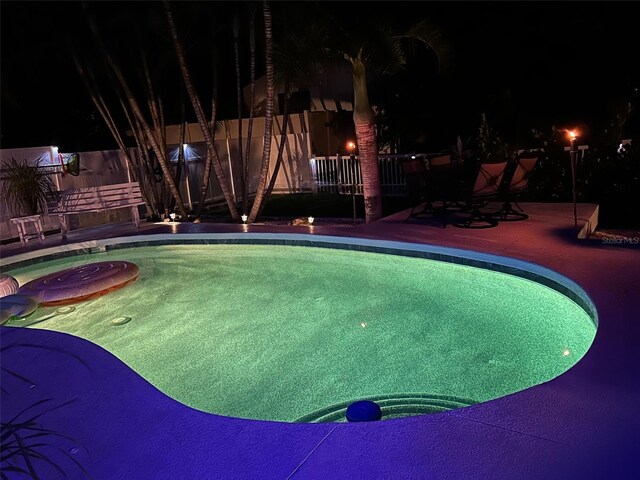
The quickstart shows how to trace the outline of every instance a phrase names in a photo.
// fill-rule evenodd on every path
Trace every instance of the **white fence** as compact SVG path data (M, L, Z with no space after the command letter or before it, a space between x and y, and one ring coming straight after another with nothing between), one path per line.
M358 156L354 155L345 156L337 155L333 156L317 156L310 158L310 166L312 178L314 182L314 191L325 193L352 194L352 188L358 196L363 194L362 175ZM424 157L424 154L403 155L385 154L378 154L378 162L382 195L390 196L401 196L405 194L405 180L401 162L415 157Z
M322 157L310 155L307 134L290 134L284 152L282 166L274 189L275 193L318 192L344 194L351 194L353 187L358 195L363 195L362 176L358 156L334 156ZM52 180L57 190L106 185L131 181L132 175L121 152L116 150L89 152L80 152L80 176L63 175L60 167L56 163L52 146L31 149L0 150L0 169L13 157L20 160L27 159L32 163L50 166ZM179 187L185 203L190 209L198 201L200 184L206 150L203 144L189 144L186 163ZM401 161L412 155L391 155L379 154L379 161L382 195L403 195L406 190ZM241 199L239 169L232 159L237 157L237 140L220 139L216 144L222 165L235 199ZM111 211L104 213L74 217L72 229L128 219L128 212ZM252 154L249 163L249 192L255 192L263 147L260 137L252 143ZM9 220L11 216L7 205L0 201L0 239L17 238L17 232ZM206 197L207 203L224 200L217 182L213 173ZM272 174L279 142L277 137L272 140L270 170ZM58 228L57 219L44 215L45 231ZM135 163L141 165L133 148L130 152ZM53 160L43 162L41 156L48 154ZM169 155L173 157L175 148L170 146ZM0 176L0 189L3 183Z

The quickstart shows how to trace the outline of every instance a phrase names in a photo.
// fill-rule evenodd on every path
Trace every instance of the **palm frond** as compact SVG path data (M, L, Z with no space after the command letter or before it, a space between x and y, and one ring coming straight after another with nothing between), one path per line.
M0 469L5 472L23 473L34 479L41 478L37 472L36 463L44 463L55 469L62 477L67 478L66 473L58 462L49 454L44 452L48 449L54 448L62 454L61 458L65 458L72 463L84 474L85 478L91 478L89 472L74 458L58 445L54 444L52 438L57 438L75 445L79 444L78 440L59 432L44 427L36 422L42 417L73 403L76 399L70 400L35 413L28 413L52 400L50 399L43 399L25 407L8 422L1 422L0 427L1 434L0 443ZM20 463L24 464L26 468L20 467Z
M327 35L325 27L321 25L312 25L302 33L291 32L274 45L273 57L274 67L274 77L276 85L282 87L287 93L295 89L308 86L313 76L326 61L326 49L324 48Z
M22 381L28 384L32 384L31 380L28 378L3 366L2 371L9 375Z
M0 352L6 351L12 348L30 348L44 350L48 352L52 352L61 354L72 358L77 361L89 370L91 370L90 366L79 356L73 353L67 351L61 348L58 348L46 345L41 345L29 343L15 342L0 348ZM2 368L5 369L4 365Z
M19 215L31 215L36 214L39 210L44 211L48 197L55 191L54 186L47 173L42 167L30 163L25 159L21 161L12 158L2 170L3 187L0 196L9 206L13 213Z
M442 72L447 70L451 59L451 51L448 43L440 28L430 24L427 20L423 20L413 26L405 33L396 38L405 38L422 43L434 52L438 60L438 70Z
M362 60L368 68L372 68L387 74L391 74L396 72L406 64L406 59L400 38L394 36L391 30L385 27L378 26L371 29L369 37L362 47Z

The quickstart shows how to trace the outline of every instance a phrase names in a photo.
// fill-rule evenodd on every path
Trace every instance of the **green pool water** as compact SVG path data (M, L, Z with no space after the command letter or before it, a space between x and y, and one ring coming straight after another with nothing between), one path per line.
M69 267L105 260L128 260L140 266L139 281L100 298L76 304L74 312L58 315L30 327L51 329L82 337L107 349L166 394L187 405L208 412L244 418L289 421L339 420L347 404L358 399L378 399L388 417L428 412L490 400L549 380L568 370L588 351L597 330L586 312L574 302L551 288L519 277L478 268L430 260L366 252L292 246L241 245L169 246L122 249L56 260L10 271L21 283ZM41 308L28 318L9 322L16 327L35 322L57 309Z

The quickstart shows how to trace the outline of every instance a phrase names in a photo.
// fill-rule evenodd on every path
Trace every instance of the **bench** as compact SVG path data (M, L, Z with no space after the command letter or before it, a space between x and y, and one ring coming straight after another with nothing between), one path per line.
M140 187L138 182L126 183L66 190L59 192L47 202L47 214L59 216L62 238L66 238L69 227L68 216L74 214L95 212L130 207L134 224L138 229L140 221L138 207L144 204Z

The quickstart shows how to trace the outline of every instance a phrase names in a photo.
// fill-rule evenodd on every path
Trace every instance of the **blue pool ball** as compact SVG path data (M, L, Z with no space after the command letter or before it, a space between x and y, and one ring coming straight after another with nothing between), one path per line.
M349 405L346 412L346 417L348 422L363 422L380 420L382 415L380 406L372 401L364 400L362 401L357 401Z

